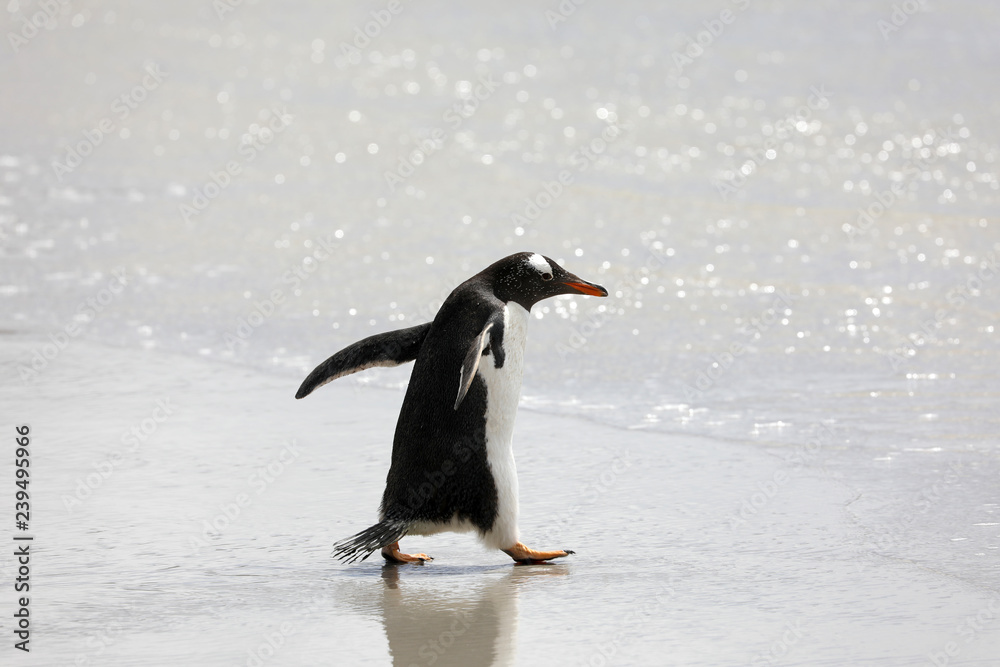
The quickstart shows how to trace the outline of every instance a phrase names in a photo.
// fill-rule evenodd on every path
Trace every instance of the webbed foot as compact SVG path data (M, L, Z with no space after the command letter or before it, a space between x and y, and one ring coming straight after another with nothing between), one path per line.
M519 564L534 564L543 563L553 559L567 556L576 552L569 550L537 551L529 548L520 542L516 542L512 547L502 550Z
M399 542L397 541L389 545L384 546L381 550L381 554L386 561L398 563L421 563L433 560L433 558L423 553L413 554L405 554L399 551Z

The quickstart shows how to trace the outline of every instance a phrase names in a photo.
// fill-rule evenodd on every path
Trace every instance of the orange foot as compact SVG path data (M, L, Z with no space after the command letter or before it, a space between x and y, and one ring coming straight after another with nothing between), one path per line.
M423 553L415 554L405 554L400 552L398 541L382 548L381 553L383 557L386 561L398 563L405 563L424 562L433 560L433 558Z
M576 552L568 550L548 551L539 551L533 550L518 541L517 543L508 549L501 549L519 564L536 564L545 562L553 559L567 556Z

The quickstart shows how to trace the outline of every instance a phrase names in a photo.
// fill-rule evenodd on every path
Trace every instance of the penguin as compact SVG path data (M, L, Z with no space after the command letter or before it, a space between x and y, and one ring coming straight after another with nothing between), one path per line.
M518 528L518 484L512 446L513 429L520 393L529 312L536 302L564 293L606 297L607 289L574 276L551 259L537 253L520 252L499 260L455 288L429 323L370 336L333 354L306 377L295 395L298 400L335 379L376 366L395 366L415 361L396 425L389 470L379 512L378 523L334 545L334 556L347 564L366 559L377 549L392 564L432 561L429 555L401 553L399 542L405 535L430 535L444 531L475 532L485 546L503 551L517 563L539 563L573 554L570 550L537 551L521 543Z

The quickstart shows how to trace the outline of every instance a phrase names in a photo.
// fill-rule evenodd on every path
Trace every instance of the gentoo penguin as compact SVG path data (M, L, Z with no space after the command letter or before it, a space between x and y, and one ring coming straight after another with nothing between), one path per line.
M483 544L503 551L520 564L542 562L574 553L566 550L536 551L518 541L518 485L512 447L512 433L520 392L529 311L537 301L562 294L608 295L607 289L572 275L548 257L524 251L501 259L455 288L430 323L371 336L342 349L315 368L301 384L295 398L302 398L329 381L376 366L394 366L416 360L395 429L391 461L377 524L335 545L334 555L348 563L365 559L378 548L389 562L412 562L432 560L425 554L403 554L398 541L405 535L428 535L444 531L476 531Z

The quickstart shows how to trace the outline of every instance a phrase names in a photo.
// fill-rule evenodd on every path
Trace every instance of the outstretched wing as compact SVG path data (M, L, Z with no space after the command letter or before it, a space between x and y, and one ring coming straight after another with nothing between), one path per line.
M374 367L380 366L385 367L394 366L413 361L416 357L431 326L431 322L413 327L374 335L357 342L339 351L315 368L306 378L298 390L295 397L300 399L308 395L317 388L338 378Z
M495 368L503 367L504 359L504 351L502 346L504 322L502 314L498 313L487 322L478 337L473 340L467 352L460 371L458 393L454 407L456 411L470 388L479 366L484 350L490 346L494 356Z

